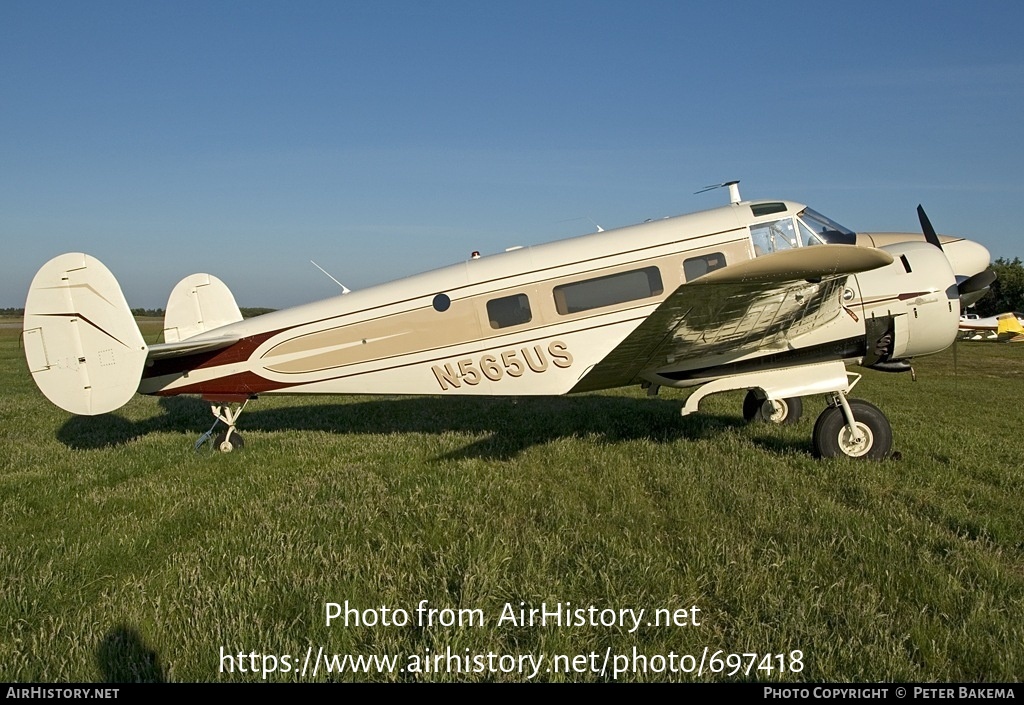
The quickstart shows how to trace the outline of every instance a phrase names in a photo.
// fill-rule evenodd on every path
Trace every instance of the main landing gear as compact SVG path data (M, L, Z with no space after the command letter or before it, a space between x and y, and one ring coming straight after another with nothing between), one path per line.
M843 392L834 392L826 408L818 417L812 433L812 443L814 455L820 458L847 456L853 458L882 459L889 455L892 445L892 431L888 420L882 411L868 402L857 399L847 399ZM800 397L772 400L760 397L751 389L744 399L743 412L745 420L767 422L783 425L797 424L802 414L802 402Z
M889 455L892 445L892 431L888 420L882 411L868 402L857 399L847 399L843 392L834 392L826 408L819 416L815 424L812 436L813 451L816 457L836 457L845 456L855 458L881 459ZM745 420L791 425L799 422L803 409L801 397L770 400L750 390L743 401L743 415ZM847 419L848 408L852 422Z
M818 417L812 433L812 444L814 455L821 458L842 457L869 459L882 459L890 456L893 442L892 429L886 416L874 405L862 400L848 399L848 395L860 379L860 375L848 373L843 361L832 361L736 374L712 380L699 386L686 400L681 412L684 417L697 411L700 401L710 394L744 389L748 391L743 403L743 418L783 424L796 424L802 413L802 397L819 394L828 395L829 405Z
M216 436L213 441L213 448L223 453L229 453L244 447L244 439L236 429L236 422L250 399L246 399L241 405L236 408L226 405L211 404L211 410L216 420L209 430L200 436L193 447L197 450L211 438L218 423L222 422L229 428Z
M816 420L812 434L813 453L816 457L825 458L846 456L851 458L882 459L890 455L893 439L891 425L882 411L868 402L858 399L847 399L844 392L834 392L826 408ZM759 399L752 390L745 396L743 408L744 418L748 421L759 421L785 425L797 424L802 414L802 402L800 397L774 400Z
M812 445L815 456L825 458L844 456L854 458L883 459L889 456L893 441L891 425L882 411L868 402L857 399L847 399L843 392L835 392L829 406L819 415L812 432Z

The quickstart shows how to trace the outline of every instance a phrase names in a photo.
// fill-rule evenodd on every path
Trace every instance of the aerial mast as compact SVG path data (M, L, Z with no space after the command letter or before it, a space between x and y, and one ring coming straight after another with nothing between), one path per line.
M733 180L735 181L725 182L723 185L728 187L729 190L730 204L736 204L740 203L741 199L739 188L739 180Z
M698 194L718 188L728 187L729 193L730 203L734 205L741 202L741 198L738 185L740 180L734 180L722 183L708 186L696 192Z

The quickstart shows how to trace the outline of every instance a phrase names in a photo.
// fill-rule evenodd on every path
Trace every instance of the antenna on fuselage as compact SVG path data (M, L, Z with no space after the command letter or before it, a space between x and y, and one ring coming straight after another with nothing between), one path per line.
M339 281L323 268L312 260L310 260L311 263L339 286L341 287L343 295L351 292L351 290L346 287Z
M598 224L598 223L588 216L583 216L579 217L561 220L555 222L560 223L571 222L577 220L584 219L590 222L595 227L597 232L605 232L605 229Z
M710 185L696 192L695 195L719 188L728 187L729 190L730 204L737 204L741 202L741 198L738 185L740 182L738 179L733 181L725 182L718 184Z

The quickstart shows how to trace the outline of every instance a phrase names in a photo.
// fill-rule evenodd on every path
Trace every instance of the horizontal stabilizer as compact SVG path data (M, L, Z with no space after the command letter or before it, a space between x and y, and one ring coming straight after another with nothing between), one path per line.
M50 401L69 412L81 415L97 415L115 410L131 399L138 387L148 350L119 285L109 270L95 258L81 253L67 253L50 260L36 274L29 289L24 316L24 344L28 365L36 384Z
M173 343L154 344L149 347L148 359L152 360L176 357L196 353L214 351L228 347L240 340L241 336L228 336L220 338L197 340L192 339Z
M191 275L180 281L171 292L166 309L164 325L164 341L169 344L184 341L208 331L243 320L233 295L225 284L215 276L204 273Z

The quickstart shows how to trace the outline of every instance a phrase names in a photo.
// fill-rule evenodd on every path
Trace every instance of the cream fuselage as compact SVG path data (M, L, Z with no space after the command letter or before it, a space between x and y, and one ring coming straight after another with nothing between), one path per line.
M919 267L916 275L898 262L876 271L848 277L829 296L844 296L842 308L799 335L761 347L714 351L695 349L694 354L660 360L648 368L601 375L598 383L586 376L687 280L687 264L705 258L731 266L756 257L749 226L798 214L804 207L792 202L775 202L785 208L757 217L748 202L478 258L408 278L224 326L198 335L195 340L233 337L239 340L224 349L149 362L138 390L144 394L201 394L211 399L233 399L266 393L320 393L553 395L645 381L682 386L700 384L726 373L721 370L769 355L783 356L804 350L801 362L818 358L860 361L866 353L865 322L880 315L904 317L903 345L913 338L908 326L925 314L934 335L914 348L917 355L942 349L949 323L954 336L960 307L946 291L954 282L950 266L936 276ZM644 270L657 269L650 294L579 311L567 306L563 287L583 281ZM494 321L488 303L525 296L529 306L529 320ZM947 260L936 249L934 255L912 249L910 257ZM747 312L738 325L757 325L750 317L763 314Z

